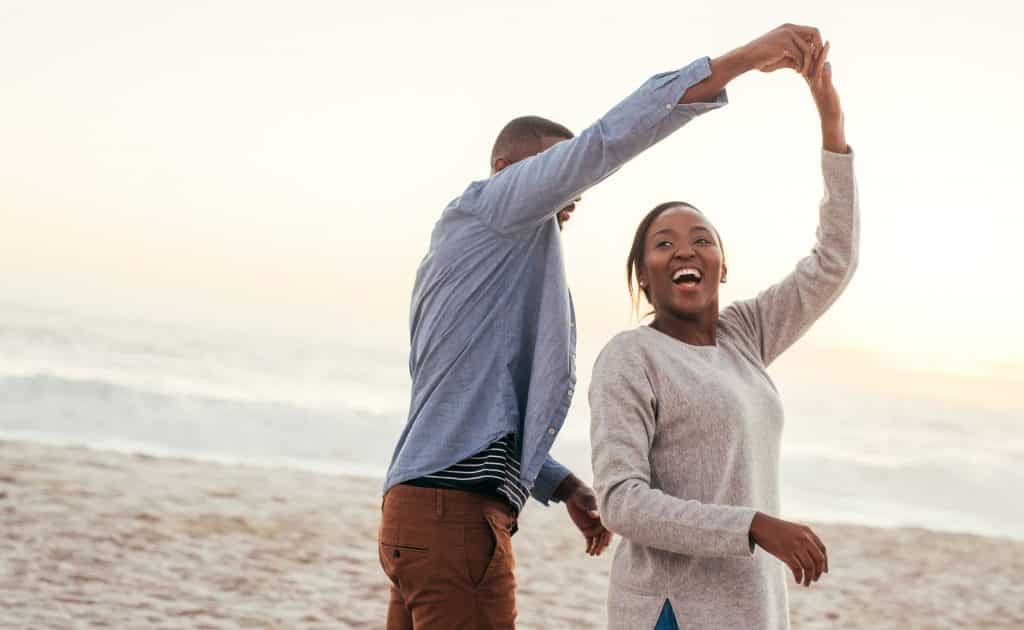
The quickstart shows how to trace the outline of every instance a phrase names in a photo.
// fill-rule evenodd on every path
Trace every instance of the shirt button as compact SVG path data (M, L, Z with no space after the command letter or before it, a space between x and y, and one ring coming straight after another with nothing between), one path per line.
M665 109L667 110L665 111L670 111L673 109L673 105L671 104L666 104Z
M549 435L553 435L552 436L556 434L556 429L552 428L549 428L548 431Z
M569 388L568 390L568 394L570 397L574 394L574 390L573 388Z

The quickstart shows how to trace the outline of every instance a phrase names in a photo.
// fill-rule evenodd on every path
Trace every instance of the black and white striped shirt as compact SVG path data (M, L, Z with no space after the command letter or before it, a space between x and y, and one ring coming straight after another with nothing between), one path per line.
M512 506L516 513L520 513L530 493L520 481L520 463L515 450L515 434L509 433L478 453L438 472L405 482L410 485L425 487L447 488L475 492L495 496L506 501Z

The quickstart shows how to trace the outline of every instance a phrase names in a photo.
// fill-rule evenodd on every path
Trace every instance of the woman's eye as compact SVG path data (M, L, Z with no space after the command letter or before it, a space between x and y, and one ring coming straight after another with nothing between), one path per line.
M700 238L696 240L696 243L702 245L708 245L712 244L712 242L705 238Z
M656 248L662 248L667 246L671 246L671 242L669 241L661 241L656 244Z

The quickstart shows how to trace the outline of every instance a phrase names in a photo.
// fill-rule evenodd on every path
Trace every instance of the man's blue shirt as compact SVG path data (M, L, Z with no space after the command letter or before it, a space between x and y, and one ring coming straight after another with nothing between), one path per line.
M516 433L520 447L521 480L535 498L546 504L569 471L549 456L551 446L566 417L575 388L575 314L566 281L557 212L634 157L700 114L727 103L724 92L712 103L677 104L687 89L710 75L710 61L704 57L677 71L656 75L575 138L558 143L543 152L502 169L488 179L474 182L447 206L433 230L429 248L417 271L410 310L412 392L407 424L397 443L385 482L385 490L399 483L441 470L476 453L508 433Z

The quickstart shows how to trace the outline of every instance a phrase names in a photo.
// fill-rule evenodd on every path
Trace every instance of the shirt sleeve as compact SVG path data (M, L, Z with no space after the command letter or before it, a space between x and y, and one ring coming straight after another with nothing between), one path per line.
M602 521L607 528L638 544L681 554L710 557L747 557L753 554L748 532L756 511L746 507L712 504L670 495L652 486L650 453L657 427L657 398L641 359L623 344L613 340L600 354L595 365L589 395L592 422L591 435L595 488Z
M835 301L850 282L858 262L859 234L859 207L853 165L853 152L840 154L823 151L821 156L825 191L820 207L816 243L810 254L798 263L795 270L780 282L763 291L751 300L738 301L723 311L722 317L733 323L755 348L764 364L768 365L805 333L810 327Z
M541 467L530 494L537 500L545 505L549 504L555 491L564 479L570 474L570 470L558 462L548 455Z
M687 90L710 75L710 60L706 57L697 60L680 70L656 75L576 137L556 144L541 153L508 166L488 179L472 184L458 201L460 209L476 215L499 232L511 233L531 228L550 218L587 189L604 179L632 158L669 135L700 114L727 104L727 97L724 91L711 103L677 104Z

